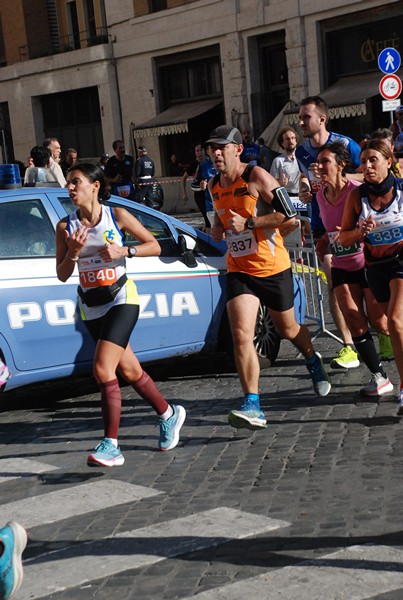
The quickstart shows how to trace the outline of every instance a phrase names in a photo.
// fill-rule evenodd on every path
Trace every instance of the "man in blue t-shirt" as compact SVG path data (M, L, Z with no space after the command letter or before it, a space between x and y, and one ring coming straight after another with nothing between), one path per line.
M114 152L114 156L110 157L106 163L104 173L111 188L111 193L124 197L130 197L133 191L133 170L134 166L133 157L125 154L125 145L123 140L115 140L112 145Z
M217 174L217 171L213 163L208 156L205 160L198 165L194 178L191 185L191 188L194 192L199 191L204 191L205 195L206 226L205 229L209 233L211 225L211 217L214 210L212 199L207 185L210 178Z
M154 208L153 197L153 187L152 183L155 172L155 167L154 162L148 155L146 146L139 146L138 151L138 157L135 163L134 170L139 202L144 203L149 207Z
M312 96L304 99L300 102L299 121L303 136L307 139L303 144L297 147L295 154L301 171L310 181L310 191L300 191L299 198L304 201L311 200L311 228L314 241L320 239L325 233L325 229L321 219L315 192L319 191L322 185L317 167L317 159L319 148L327 143L340 142L348 149L354 170L360 166L360 146L350 138L327 130L327 124L329 117L329 108L325 101L319 96ZM331 268L331 254L325 254L321 266L327 277L329 296L329 304L332 316L343 342L344 346L330 364L332 368L352 368L359 365L358 356L353 347L353 340L337 301L332 289Z
M307 138L303 144L297 147L295 154L298 161L301 172L309 178L311 185L312 198L311 207L312 212L311 219L311 227L314 237L321 237L325 231L323 224L320 218L319 209L316 199L315 191L319 191L321 184L316 168L308 168L316 164L319 148L326 143L341 142L349 151L354 169L358 168L360 164L360 147L355 141L346 136L332 132L327 131L327 124L329 117L329 108L325 101L319 96L313 96L303 99L300 104L299 115L300 126L304 137Z
M258 165L258 156L260 151L260 147L257 143L253 142L253 130L249 127L244 127L242 131L243 145L243 149L242 153L240 157L241 162L246 163L253 165Z

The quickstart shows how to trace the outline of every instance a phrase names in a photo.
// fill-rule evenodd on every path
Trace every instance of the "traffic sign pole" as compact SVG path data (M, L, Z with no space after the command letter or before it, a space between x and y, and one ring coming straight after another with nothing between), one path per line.
M381 51L378 57L378 65L380 70L385 74L379 85L379 90L383 98L387 101L392 101L399 97L402 90L402 83L399 77L395 75L401 64L401 58L399 52L394 48L388 47ZM392 125L394 121L393 116L393 109L390 112L390 120Z
M401 98L398 98L394 100L382 100L382 111L385 112L389 112L390 114L391 123L392 125L394 121L393 114L394 116L394 112L402 103L402 102Z

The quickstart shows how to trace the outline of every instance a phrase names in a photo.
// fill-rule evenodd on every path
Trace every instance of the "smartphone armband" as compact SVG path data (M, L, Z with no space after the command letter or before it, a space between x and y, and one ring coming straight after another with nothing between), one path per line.
M272 205L274 209L284 215L288 218L294 218L297 214L296 210L290 198L286 189L282 186L273 189L272 192L273 196Z

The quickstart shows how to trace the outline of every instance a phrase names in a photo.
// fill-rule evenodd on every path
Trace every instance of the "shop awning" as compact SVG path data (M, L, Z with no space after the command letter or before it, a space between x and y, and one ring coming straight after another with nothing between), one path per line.
M222 99L215 99L176 104L162 112L143 124L137 125L132 124L132 132L135 139L154 136L168 135L188 132L188 121L208 111L222 103Z
M379 94L379 84L383 74L379 72L341 78L334 84L322 92L320 96L326 101L329 106L329 115L330 119L344 118L365 115L367 110L366 104L366 100ZM299 106L290 110L286 110L285 113L290 124L298 122L298 116Z

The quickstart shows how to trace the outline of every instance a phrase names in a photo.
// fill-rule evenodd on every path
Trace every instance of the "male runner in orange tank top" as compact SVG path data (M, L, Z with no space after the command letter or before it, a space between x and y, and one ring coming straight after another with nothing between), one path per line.
M266 426L266 417L260 406L258 388L260 366L253 342L256 321L260 301L267 306L276 329L282 338L289 339L303 355L317 395L326 396L332 388L319 354L315 353L308 329L295 321L293 283L289 257L280 232L287 233L295 227L292 205L285 191L267 171L257 166L251 167L241 162L240 157L243 149L241 132L233 127L224 125L213 130L205 144L218 174L209 181L209 189L214 203L215 217L211 235L216 242L226 238L228 248L227 259L227 308L234 345L235 362L245 398L240 409L231 411L228 418L232 427L256 429Z

